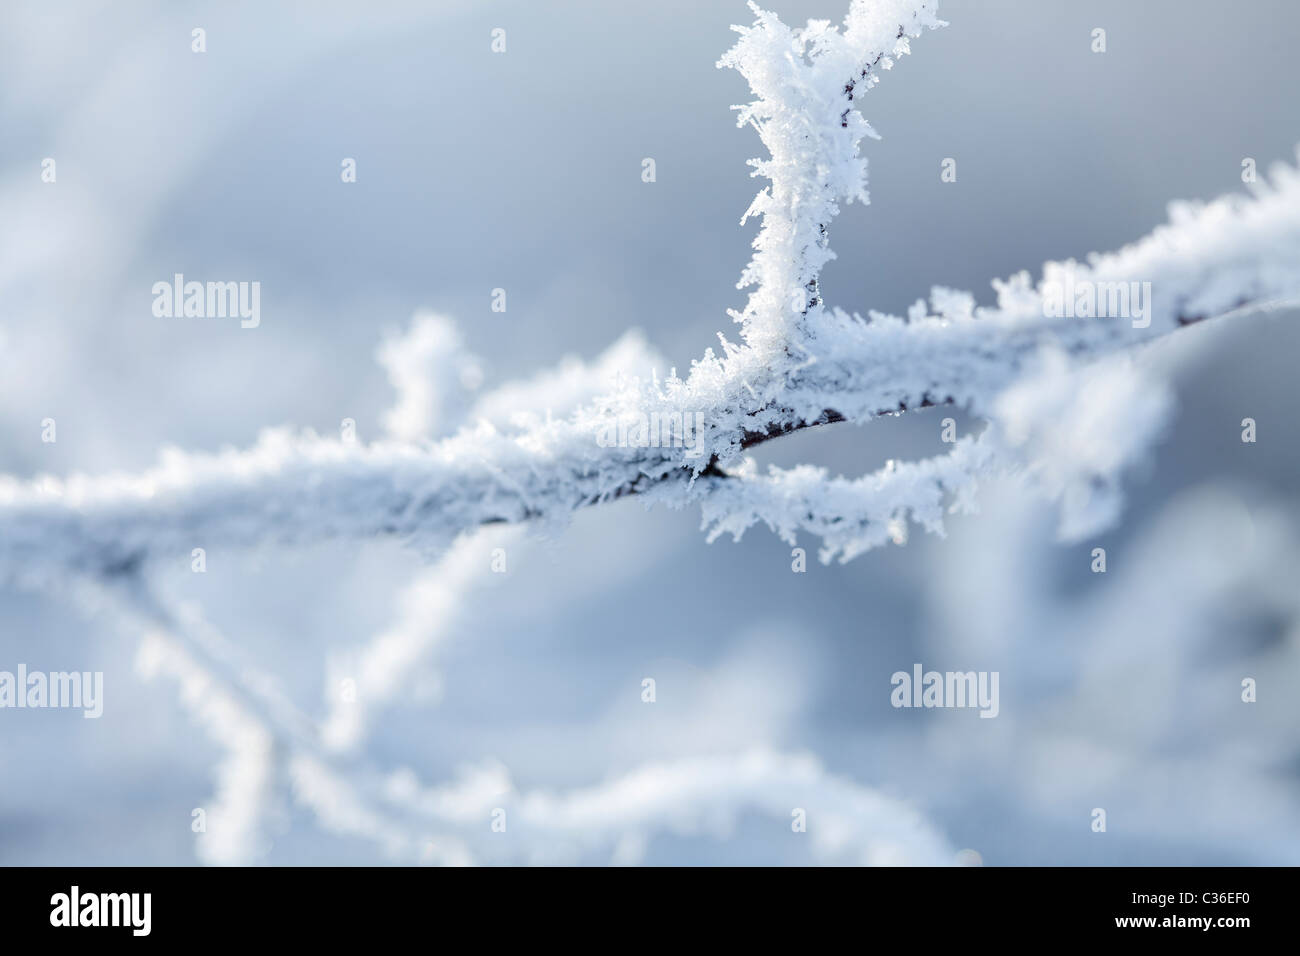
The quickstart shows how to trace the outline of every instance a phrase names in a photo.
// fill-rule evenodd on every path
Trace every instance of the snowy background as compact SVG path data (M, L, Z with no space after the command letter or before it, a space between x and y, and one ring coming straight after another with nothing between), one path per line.
M145 468L165 444L200 450L249 445L263 426L287 424L333 434L350 417L363 441L375 437L394 396L374 349L422 308L454 317L492 384L603 350L633 326L682 371L725 329L754 228L736 225L757 188L743 163L760 149L727 108L747 98L741 77L713 66L750 14L739 2L489 3L6 4L0 18L0 471L21 476ZM718 759L760 748L816 755L830 773L911 804L956 848L974 848L986 864L1300 863L1300 634L1296 311L1179 332L1151 357L1179 370L1177 423L1129 490L1124 524L1095 542L1055 545L1054 517L1010 488L984 488L981 515L952 519L946 541L916 533L908 545L792 575L790 549L764 530L706 545L696 509L647 511L635 500L590 510L554 540L509 539L509 573L489 572L490 538L457 554L469 583L455 611L439 615L436 648L373 720L366 760L437 782L496 760L520 790L587 788L650 763ZM840 216L822 289L833 304L900 312L937 282L991 299L990 278L1135 240L1165 218L1166 202L1239 190L1241 159L1290 160L1300 132L1295 45L1300 9L1285 0L1069 4L944 0L949 28L926 36L863 106L884 141L867 143L872 202ZM69 711L0 711L0 863L187 864L198 861L190 811L210 805L222 752L163 679L146 680L136 662L139 638L60 595L0 592L0 669L103 670L106 702L100 721ZM153 572L157 586L192 604L305 712L325 716L340 660L400 617L404 591L427 567L392 541L288 551L207 554L207 574L191 574L188 553ZM937 409L869 424L812 430L754 450L760 463L816 462L849 474L942 451ZM647 863L808 862L815 858L784 816L742 811L734 827L646 834ZM889 675L918 661L939 669L1001 672L1001 716L891 708ZM173 275L262 283L262 325L153 317L151 285ZM257 860L280 864L382 862L375 842L335 833L288 800ZM787 22L844 15L842 0L768 0ZM1259 702L1240 702L1241 678L1259 679ZM1259 443L1241 444L1239 421L1259 421ZM1094 546L1108 549L1108 573L1089 572ZM341 158L357 159L358 183L340 183ZM942 158L958 159L958 182L939 182ZM207 29L207 53L190 52L192 27ZM39 181L45 156L57 159L57 185ZM1107 29L1108 52L1089 51L1092 28ZM489 51L492 28L507 29L507 53ZM57 444L39 440L44 417L58 420ZM1090 831L1092 808L1107 809L1107 833ZM509 291L505 314L489 310L495 287ZM658 701L641 703L642 678L655 678ZM656 159L657 182L641 182L642 158Z

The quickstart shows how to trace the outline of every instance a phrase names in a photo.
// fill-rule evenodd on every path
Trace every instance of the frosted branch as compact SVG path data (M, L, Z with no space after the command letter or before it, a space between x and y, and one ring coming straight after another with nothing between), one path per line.
M204 862L229 864L252 863L264 852L282 800L291 800L310 811L326 831L370 840L396 861L462 864L497 860L536 863L570 862L598 853L621 863L639 863L651 836L661 832L726 839L742 812L753 811L773 819L784 831L797 810L816 822L810 829L813 855L821 861L869 865L947 865L956 862L956 853L928 821L907 804L826 772L815 758L758 748L738 755L701 757L641 767L613 781L563 794L516 790L505 768L495 762L465 769L449 784L426 788L408 768L386 774L340 761L321 746L322 732L270 689L270 681L245 668L223 666L206 647L219 638L197 616L168 610L138 579L98 593L99 599L115 602L132 630L144 623L149 629L139 657L145 676L168 676L178 681L183 701L199 723L228 752L218 770L218 791L199 844ZM493 833L491 824L496 811L506 812L507 830Z
M430 318L380 353L400 396L386 426L399 440L364 445L270 430L251 448L204 455L165 450L157 466L138 474L0 479L0 581L50 582L70 572L114 576L159 556L185 554L194 546L234 548L307 545L330 539L402 538L426 553L439 552L461 533L485 524L530 522L561 526L576 509L636 494L674 506L705 501L709 526L735 531L760 519L787 536L797 528L823 537L823 554L847 555L900 536L896 514L933 515L936 489L969 491L985 459L918 466L916 484L904 486L905 468L888 481L904 495L881 499L874 478L851 484L820 483L827 496L798 521L786 509L792 488L808 497L816 471L804 469L758 481L750 473L732 475L748 447L826 421L866 422L877 416L948 402L997 425L1001 397L1039 369L1046 351L1065 357L1058 374L1232 309L1300 298L1300 174L1280 165L1253 196L1172 205L1170 223L1134 245L1081 262L1047 263L1036 286L1025 272L996 283L997 305L978 309L970 295L939 288L902 318L871 312L864 318L822 305L815 281L830 256L826 230L841 201L865 200L865 166L857 144L871 129L857 111L862 95L924 29L936 26L934 3L899 0L873 5L854 0L842 31L818 20L794 31L762 11L720 63L743 73L757 98L739 110L771 151L755 172L772 180L750 210L764 219L741 284L756 287L741 314L743 344L722 341L721 356L708 349L686 377L660 376L643 342L628 338L590 367L577 364L482 397L458 432L428 443L441 406L434 368L457 394L477 367L444 321ZM1065 495L1069 482L1045 481L1044 490ZM836 517L831 500L851 510ZM1122 298L1128 315L1111 315Z

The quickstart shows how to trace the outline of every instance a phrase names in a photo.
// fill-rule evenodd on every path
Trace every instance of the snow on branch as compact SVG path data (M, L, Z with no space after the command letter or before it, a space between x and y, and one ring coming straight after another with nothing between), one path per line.
M825 469L806 465L787 470L772 467L768 475L760 476L750 460L703 502L703 514L710 541L729 531L737 540L753 523L764 522L790 546L797 544L797 531L803 530L822 540L821 558L825 563L838 556L845 562L867 550L891 541L900 544L906 540L909 518L931 531L942 531L945 499L955 496L958 510L968 509L977 479L991 470L993 459L992 444L986 438L962 438L948 455L906 464L892 461L876 473L854 480L828 477Z
M98 611L114 610L129 631L147 633L138 660L146 677L169 677L179 684L182 702L226 753L218 771L218 790L198 845L202 862L229 865L256 862L265 852L289 799L311 812L325 831L370 840L395 861L462 865L498 861L551 863L603 858L622 863L640 863L651 837L660 832L728 838L742 812L759 812L786 828L797 809L813 816L812 852L819 861L871 865L950 865L959 861L951 845L924 817L908 804L828 773L814 757L759 748L732 755L698 757L637 768L617 779L566 793L516 790L506 769L495 761L464 769L446 785L426 786L407 767L388 773L338 758L327 745L329 727L318 727L271 691L272 681L249 667L222 665L223 641L197 614L167 607L139 578L89 590ZM490 825L496 813L509 822L511 841L494 840Z
M878 137L855 106L855 98L870 89L898 57L909 52L909 38L945 24L934 17L934 1L898 0L879 3L853 0L842 33L825 21L810 21L805 28L793 30L751 1L757 20L753 27L735 27L741 38L717 65L736 69L745 77L757 99L737 108L739 125L753 125L771 156L750 161L757 175L771 180L771 186L759 192L743 220L760 215L763 223L753 245L756 252L737 287L756 286L743 313L731 313L742 324L745 342L761 352L780 352L798 344L798 320L822 305L817 283L824 264L834 257L828 245L828 225L839 211L838 202L868 201L866 161L858 152L863 136Z
M1044 347L1059 349L1079 363L1143 343L1194 322L1250 307L1300 299L1300 171L1279 163L1272 169L1272 183L1258 183L1253 197L1229 195L1208 203L1172 203L1169 223L1117 252L1090 256L1088 262L1046 262L1036 286L1026 271L995 283L997 306L977 308L971 295L936 287L928 304L919 300L904 319L870 311L865 321L837 310L824 314L812 329L819 349L809 365L791 374L790 390L801 416L817 414L812 409L835 408L847 419L864 420L880 413L948 401L980 415L989 415L997 395L1016 380Z
M335 688L345 676L354 683L349 699L336 691L326 695L331 708L321 731L323 744L332 751L348 751L361 743L378 711L411 686L413 676L447 638L461 618L461 611L491 585L494 576L482 573L482 562L474 559L486 546L508 548L513 555L524 544L520 527L493 527L460 537L437 562L421 570L399 595L397 619L356 653L331 663L340 680L330 682Z
M1300 172L1280 165L1253 196L1172 205L1168 224L1120 251L1044 266L1037 284L1025 272L995 283L996 305L978 308L972 295L937 286L902 317L851 314L822 302L819 274L832 257L828 230L842 203L868 200L861 140L876 135L858 109L864 96L926 30L941 26L934 0L853 0L842 28L820 20L795 29L751 4L756 18L719 62L747 79L754 99L736 110L769 152L751 165L768 182L745 214L762 220L738 288L751 290L737 321L741 340L707 350L681 378L631 332L590 364L569 358L553 370L479 394L484 369L446 317L418 316L406 333L387 337L376 353L397 394L374 443L269 429L251 448L199 454L166 448L155 466L140 473L0 479L0 585L76 583L146 636L138 661L144 674L176 680L184 704L225 752L199 853L205 863L244 863L259 858L290 801L310 810L325 830L369 839L397 859L467 864L507 853L529 862L567 861L606 853L618 862L637 862L654 832L724 835L744 811L788 819L793 807L817 813L813 852L833 862L952 862L952 848L914 809L826 772L813 758L764 750L643 767L609 782L561 794L518 791L500 765L483 764L440 786L426 786L411 771L380 772L356 752L380 709L408 688L412 673L429 662L480 582L466 554L492 535L512 540L524 523L560 526L579 508L633 495L674 507L700 503L710 539L762 523L792 545L802 533L821 540L821 560L848 560L869 549L906 539L910 522L942 534L944 511L970 509L986 476L1009 473L1062 506L1060 534L1071 539L1104 528L1120 511L1120 477L1159 437L1172 407L1168 389L1129 357L1133 348L1202 319L1300 298ZM264 548L397 537L442 560L410 581L395 621L355 654L358 702L332 706L319 723L296 709L194 613L170 607L145 585L147 564L204 548ZM959 407L985 424L938 458L890 465L853 480L807 465L761 473L745 451L803 428L871 419L940 404ZM495 807L522 824L508 845L484 835Z
M701 501L709 528L737 532L760 520L787 538L800 530L822 538L825 561L901 539L908 515L937 531L944 501L955 495L964 507L979 478L994 468L1028 474L1046 494L1065 495L1088 475L1049 476L1034 459L1048 447L999 421L1036 401L1024 382L1037 380L1046 397L1066 375L1192 322L1238 309L1300 298L1300 173L1280 165L1253 196L1172 205L1169 223L1133 245L1080 262L1048 262L1036 286L1026 272L996 283L997 305L979 308L970 294L937 287L903 317L826 308L817 287L821 269L829 259L828 228L840 202L866 201L866 166L857 145L873 131L858 111L863 95L925 29L941 26L933 0L853 1L842 29L818 20L793 30L762 10L719 64L742 72L756 98L738 112L759 134L770 155L752 165L770 181L749 210L763 219L741 287L754 287L738 320L743 341L707 350L685 377L666 375L638 338L624 339L592 367L570 364L530 382L505 386L476 400L459 430L434 440L434 411L466 406L480 369L444 320L425 319L379 352L400 397L385 421L389 437L367 445L284 430L267 431L252 448L202 455L166 449L155 467L137 474L0 479L0 582L49 582L71 573L111 577L196 546L235 548L306 545L332 538L398 537L431 554L445 550L458 535L487 524L534 522L560 527L578 508L635 494L676 507ZM950 457L852 481L831 479L808 467L762 477L743 459L746 448L797 430L831 422L865 423L878 416L947 402L989 422L986 438L961 444ZM1136 432L1129 421L1091 415L1093 434L1125 451L1102 469L1112 478L1157 436L1167 407L1155 401ZM1118 495L1070 532L1115 513Z

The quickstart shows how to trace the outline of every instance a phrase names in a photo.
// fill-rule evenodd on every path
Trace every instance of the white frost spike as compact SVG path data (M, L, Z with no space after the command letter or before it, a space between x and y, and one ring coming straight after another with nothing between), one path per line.
M758 215L764 220L754 243L755 254L737 287L757 286L743 312L733 316L742 323L745 342L761 350L776 349L796 337L798 317L821 306L817 276L832 257L826 229L839 210L838 201L868 201L866 163L857 150L863 135L875 135L856 107L856 99L878 81L880 70L892 67L892 57L909 52L906 38L945 24L934 17L934 2L891 0L872 4L854 0L841 33L824 21L810 21L804 29L792 29L751 1L749 5L758 20L752 27L733 26L741 39L717 62L719 67L734 68L745 77L757 99L737 108L739 125L753 124L771 157L751 160L756 175L771 180L771 186L759 192L741 222Z
M548 413L553 418L567 418L594 400L625 387L636 388L647 378L651 380L653 390L659 389L654 369L667 366L665 359L649 345L641 332L633 330L624 334L590 363L571 356L564 359L555 367L541 372L529 379L503 385L482 396L474 405L466 418L473 423L488 422L498 430L522 432L543 427Z
M470 395L481 385L483 374L479 360L465 349L459 332L450 318L432 314L416 315L405 334L388 336L376 351L376 358L385 369L397 395L397 402L382 418L387 435L399 441L414 442L435 437L435 425L445 427L463 415Z

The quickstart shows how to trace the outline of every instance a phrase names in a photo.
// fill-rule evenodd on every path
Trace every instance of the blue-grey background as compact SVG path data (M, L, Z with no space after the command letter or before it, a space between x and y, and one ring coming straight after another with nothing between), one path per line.
M371 439L393 395L372 350L421 307L454 315L494 382L600 350L633 325L682 370L725 330L754 229L737 223L758 186L743 163L761 148L727 108L748 98L741 77L713 66L750 13L738 2L147 3L17 3L0 15L0 470L19 475L144 468L163 444L208 450L249 444L264 425L290 424L333 433L347 416ZM953 520L946 541L924 536L845 565L791 575L789 549L760 528L739 544L703 542L696 511L644 510L634 501L591 511L513 568L440 657L444 698L386 713L371 754L437 781L465 761L499 757L522 787L590 785L647 760L736 750L755 742L818 753L832 771L915 802L958 847L975 847L987 864L1300 862L1294 670L1255 674L1262 654L1294 662L1294 622L1256 604L1220 518L1225 509L1283 525L1294 516L1298 472L1294 312L1190 331L1165 356L1180 366L1178 423L1131 488L1124 526L1094 543L1054 546L1051 519L1013 493L991 489L982 515ZM1291 160L1300 131L1299 7L1287 0L1036 3L1029 0L942 0L946 29L922 37L861 105L884 141L869 142L871 206L849 206L836 224L823 286L828 303L898 312L936 283L970 290L991 302L990 278L1134 240L1164 219L1166 201L1240 190L1241 159ZM217 749L187 717L168 682L142 683L133 667L135 641L56 596L0 593L0 668L104 670L107 705L99 722L61 711L0 713L0 863L192 863L191 809L208 799ZM209 555L209 574L189 575L187 556L163 577L317 712L328 654L382 629L417 559L391 542L290 553ZM848 474L940 451L938 414L917 414L857 428L830 428L763 446L760 462L814 461ZM914 662L1003 672L1002 718L890 709L888 676ZM150 287L173 275L261 281L263 324L154 318ZM1188 597L1161 557L1192 549L1223 585L1211 641L1191 632L1151 656L1132 651ZM803 862L804 849L755 817L728 841L654 839L650 862ZM325 835L296 811L267 859L274 863L371 862L372 846ZM1220 711L1193 692L1158 689L1188 666L1233 701L1242 676L1261 678L1260 703ZM844 0L768 0L787 22L844 16ZM1122 679L1082 682L1080 672L1122 650L1135 656ZM1088 705L1054 722L1044 715L1072 691ZM1094 545L1111 552L1107 576L1087 571ZM656 676L660 703L640 705L640 678ZM1256 446L1238 441L1243 416L1261 422ZM1107 834L1091 833L1089 812L1100 805L1111 817ZM340 183L341 158L357 159L358 183ZM508 289L508 313L489 311L492 288ZM507 29L508 52L489 52L491 28ZM42 418L58 420L58 444L40 442ZM45 156L58 160L57 185L39 181ZM190 52L192 27L207 29L207 53ZM939 182L944 157L958 160L958 182ZM1107 30L1107 53L1090 52L1092 28ZM656 159L657 183L641 182L641 158ZM1269 573L1295 576L1282 548ZM984 755L980 734L1013 737Z

